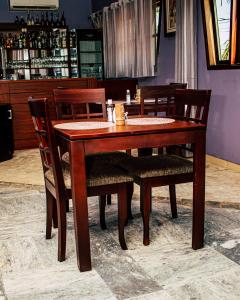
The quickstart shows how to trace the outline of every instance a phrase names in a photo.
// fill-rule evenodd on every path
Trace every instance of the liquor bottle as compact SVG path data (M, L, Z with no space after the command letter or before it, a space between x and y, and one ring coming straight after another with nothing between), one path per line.
M31 19L30 12L28 12L27 15L27 25L30 26L31 24Z
M55 27L60 27L60 18L59 13L57 13L55 19Z
M15 36L14 34L13 41L13 47L16 49L20 48L19 47L19 39L16 34Z
M45 15L45 26L49 26L48 12L46 12Z
M41 49L42 47L42 43L41 34L39 33L37 37L37 48Z
M40 21L41 26L44 26L45 25L44 14L42 11L41 16L41 23Z
M33 33L32 36L32 46L33 48L37 48L37 39L36 34Z
M52 49L53 47L53 39L52 32L50 32L48 33L47 42L47 48L48 48Z
M26 33L27 32L23 31L22 36L22 44L23 48L27 48L27 40Z
M76 48L76 33L73 29L70 33L70 48Z
M3 33L0 33L0 48L3 47L4 47L4 37Z
M36 24L35 23L33 15L31 17L31 24L32 26Z
M9 33L6 40L6 46L5 47L9 49L10 48L12 48L12 37L11 33Z
M20 21L18 16L16 16L15 19L15 24L18 25L20 24Z
M55 34L55 48L60 48L60 33L59 32Z
M33 48L33 34L29 34L29 47L30 49Z
M42 49L47 48L47 40L46 33L44 32L42 32L41 37L41 42L42 46L40 47L44 48Z
M53 27L54 27L55 24L54 19L52 11L51 13L50 26Z
M66 48L67 46L67 42L66 31L65 31L63 32L62 33L62 48Z
M0 80L4 79L3 78L3 70L1 64L0 66Z
M26 23L23 16L21 16L20 19L20 24L21 26L25 26L26 24Z
M22 33L20 33L19 38L18 45L20 50L21 49L23 48L22 37Z
M64 12L62 12L61 21L60 20L61 26L65 27L66 25L66 21L64 16Z
M40 22L38 14L36 17L35 25L40 25Z

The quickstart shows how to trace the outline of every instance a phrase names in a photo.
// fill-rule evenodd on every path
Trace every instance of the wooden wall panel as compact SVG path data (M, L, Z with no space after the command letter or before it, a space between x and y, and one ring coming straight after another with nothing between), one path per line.
M9 103L12 105L13 113L13 129L14 135L15 149L21 149L34 148L38 145L27 101L30 96L36 98L40 98L45 97L49 99L50 105L50 114L53 119L55 118L55 110L53 102L53 90L59 87L70 88L92 88L97 87L97 80L93 78L79 78L77 79L70 79L48 80L37 80L3 81L0 82L0 103Z

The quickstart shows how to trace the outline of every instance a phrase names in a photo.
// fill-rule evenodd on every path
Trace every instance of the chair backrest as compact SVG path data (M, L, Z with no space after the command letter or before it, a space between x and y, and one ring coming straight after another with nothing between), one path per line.
M49 106L47 98L35 99L29 96L28 102L35 130L38 140L44 175L47 170L51 169L53 173L54 177L55 185L57 188L55 192L57 193L62 192L60 193L65 193L63 176L62 171L59 154L56 144L55 140L54 131L51 124L49 110Z
M130 90L131 98L132 100L136 92L136 87L138 83L138 79L108 79L106 80L99 80L98 82L98 86L104 88L105 88L106 98L107 99L119 100L123 100L126 99L126 90Z
M168 113L170 99L174 98L176 88L178 88L173 85L158 85L154 86L140 86L141 92L141 98L140 102L141 106L141 114L143 115L149 112L152 112L156 114L161 111L167 113ZM149 103L144 100L148 100L149 99L153 99L155 104L151 103L151 109Z
M106 118L107 115L106 110L106 106L105 89L101 88L94 89L53 89L55 105L57 117L59 119L70 119L91 118L102 117Z
M209 108L211 95L211 90L204 90L184 89L177 89L175 93L175 104L172 116L175 118L182 119L192 121L199 123L207 124Z

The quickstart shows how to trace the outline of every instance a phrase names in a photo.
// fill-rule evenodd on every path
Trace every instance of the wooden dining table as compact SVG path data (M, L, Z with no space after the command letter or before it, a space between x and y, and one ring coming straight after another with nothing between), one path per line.
M192 248L195 250L203 247L204 243L204 219L205 197L205 156L206 134L206 125L176 120L175 122L167 124L155 125L131 125L117 126L114 124L110 127L102 129L88 130L74 130L55 128L56 139L58 143L65 143L69 150L70 156L70 164L72 187L72 194L75 236L76 242L77 263L80 271L87 271L91 270L91 259L88 216L87 189L87 185L85 163L85 156L89 154L139 148L150 148L167 146L181 144L194 144L193 161L194 178L193 185L193 207L192 230ZM53 126L70 121L52 121Z

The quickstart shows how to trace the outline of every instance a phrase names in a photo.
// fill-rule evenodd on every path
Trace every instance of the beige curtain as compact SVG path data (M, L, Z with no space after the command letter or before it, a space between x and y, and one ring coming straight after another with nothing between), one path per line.
M152 35L153 28L152 7L152 0L121 0L117 2L112 3L110 7L105 7L103 11L103 28L104 50L105 74L106 78L123 77L135 77L154 76L154 41Z
M187 83L189 88L197 88L197 13L196 0L176 0L176 33L175 68L175 81L178 82Z

